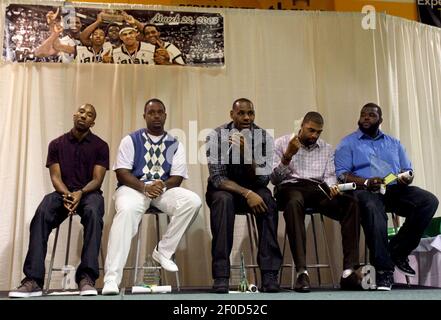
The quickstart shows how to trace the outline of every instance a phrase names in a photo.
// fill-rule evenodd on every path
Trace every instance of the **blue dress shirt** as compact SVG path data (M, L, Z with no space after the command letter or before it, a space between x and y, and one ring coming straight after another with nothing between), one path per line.
M366 179L374 177L384 177L390 173L397 174L403 171L412 170L412 165L408 157L404 148L399 140L380 131L376 138L371 138L359 129L343 138L337 147L335 153L335 162L336 174L339 179L344 180L344 173L349 173Z

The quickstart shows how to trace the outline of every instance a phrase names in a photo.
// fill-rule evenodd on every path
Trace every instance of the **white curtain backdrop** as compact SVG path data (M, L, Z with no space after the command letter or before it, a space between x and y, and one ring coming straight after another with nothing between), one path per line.
M189 159L194 159L205 138L204 133L198 134L202 129L213 128L228 121L232 101L239 97L249 97L255 104L257 125L274 130L275 137L291 132L295 121L311 110L319 111L325 118L323 138L335 146L343 136L355 130L360 107L371 100L382 106L384 115L382 130L399 138L405 146L413 162L416 175L414 183L441 197L441 168L437 162L441 154L439 142L441 135L441 29L385 15L377 15L376 30L364 30L361 26L362 15L357 13L313 12L224 9L226 10L202 10L224 14L226 67L222 68L116 65L69 65L36 63L16 64L0 63L0 291L16 287L23 276L22 268L28 245L30 222L39 203L45 194L53 190L45 164L48 142L72 128L72 114L82 103L91 103L96 107L98 116L93 131L109 143L112 166L121 137L145 125L142 118L143 106L147 99L157 97L166 103L168 116L166 124L167 129L181 129L186 135L180 139L185 143ZM181 242L177 254L177 262L181 270L181 281L184 286L211 286L211 239L208 209L205 205ZM109 170L102 186L107 206L102 246L105 254L108 234L114 214L112 195L116 184L115 174ZM191 163L189 167L190 178L183 185L196 192L204 202L208 169L204 163ZM341 242L338 223L327 221L327 228L332 234L331 242L336 276L341 272ZM69 264L78 265L82 241L80 219L74 219L73 240ZM154 248L154 220L145 216L143 237L149 247L143 249L142 257ZM238 252L247 249L243 220L239 216L236 230L234 260L238 259ZM63 265L66 238L66 224L62 224L56 264ZM0 4L0 41L3 41L4 11L6 4ZM279 235L283 241L284 221L280 214ZM49 263L52 242L51 235L46 259ZM162 7L179 11L184 8ZM169 281L173 283L174 276L168 275Z

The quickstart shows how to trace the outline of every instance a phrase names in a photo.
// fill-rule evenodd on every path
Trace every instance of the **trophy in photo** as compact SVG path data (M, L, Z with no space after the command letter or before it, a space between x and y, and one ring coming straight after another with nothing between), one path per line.
M124 13L122 10L118 10L107 9L103 10L102 17L103 21L109 23L122 23L124 20Z

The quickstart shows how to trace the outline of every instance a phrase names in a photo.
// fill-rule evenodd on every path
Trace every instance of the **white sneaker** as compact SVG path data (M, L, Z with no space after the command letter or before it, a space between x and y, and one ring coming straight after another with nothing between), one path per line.
M164 256L155 248L152 254L152 258L157 262L166 270L172 272L176 272L178 271L178 267L172 260L167 258Z
M102 290L102 295L117 295L119 294L119 290L118 286L115 281L111 280L107 281L106 281Z

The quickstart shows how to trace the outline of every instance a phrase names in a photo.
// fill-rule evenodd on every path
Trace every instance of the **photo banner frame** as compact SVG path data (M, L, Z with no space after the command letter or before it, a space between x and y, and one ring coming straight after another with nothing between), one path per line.
M113 7L107 4L97 4L93 7L77 6L71 3L62 5L11 4L6 7L2 54L3 61L16 63L27 62L70 63L98 63L164 65L189 66L225 66L224 49L224 18L220 13L134 9L121 10L119 6Z

